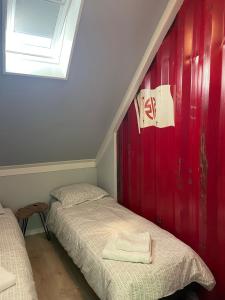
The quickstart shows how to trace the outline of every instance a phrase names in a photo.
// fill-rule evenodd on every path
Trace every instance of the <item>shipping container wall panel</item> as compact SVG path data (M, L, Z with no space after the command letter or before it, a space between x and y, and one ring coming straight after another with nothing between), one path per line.
M201 299L225 299L225 152L225 0L185 0L183 5L162 44L140 87L153 89L161 85L169 84L174 102L175 118L175 126L163 128L147 127L138 132L137 120L134 101L131 105L118 131L118 198L121 203L135 212L158 224L172 233L195 249L206 262L215 276L217 283L214 291L203 295Z

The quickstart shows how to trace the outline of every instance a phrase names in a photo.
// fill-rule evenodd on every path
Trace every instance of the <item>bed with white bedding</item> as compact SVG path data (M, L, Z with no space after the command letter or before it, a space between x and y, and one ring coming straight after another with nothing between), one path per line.
M58 201L54 202L51 207L48 219L48 223L51 230L55 235L84 275L89 284L101 299L114 300L149 300L158 299L172 294L176 291L183 288L192 282L196 282L209 290L213 288L215 284L214 278L209 269L202 260L191 248L163 229L123 207L110 197L105 197L95 201L89 201L66 208ZM115 234L122 231L133 232L149 232L152 239L152 263L148 264L121 262L110 260L106 260L102 258L102 252L108 240Z
M0 266L9 272L10 272L16 276L16 284L13 286L6 289L0 293L0 300L36 300L37 296L30 263L26 250L23 236L16 219L13 213L10 209L0 209Z

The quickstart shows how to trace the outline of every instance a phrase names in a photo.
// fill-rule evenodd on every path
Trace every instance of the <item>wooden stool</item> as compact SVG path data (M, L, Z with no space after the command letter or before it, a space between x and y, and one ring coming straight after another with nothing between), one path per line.
M19 209L17 211L15 215L16 215L17 219L21 224L22 221L21 229L23 233L24 237L25 235L29 217L36 213L39 214L43 227L44 228L47 239L50 240L50 234L48 228L46 224L46 219L45 214L47 211L49 207L48 204L40 202L38 202Z

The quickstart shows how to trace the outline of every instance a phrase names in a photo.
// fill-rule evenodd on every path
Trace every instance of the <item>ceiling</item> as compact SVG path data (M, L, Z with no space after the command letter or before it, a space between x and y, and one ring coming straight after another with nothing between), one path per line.
M125 0L121 1L101 0L85 0L71 63L68 80L47 79L16 75L0 75L0 165L8 165L95 158L101 143L108 129L142 57L160 18L168 2L164 0ZM2 70L2 60L0 66Z

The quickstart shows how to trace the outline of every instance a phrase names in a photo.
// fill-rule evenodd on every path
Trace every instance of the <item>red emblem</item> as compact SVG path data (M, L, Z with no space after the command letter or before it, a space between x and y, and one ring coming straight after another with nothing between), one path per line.
M150 97L150 98L146 100L145 105L145 112L149 119L150 118L152 120L154 120L156 117L156 101L154 97Z

